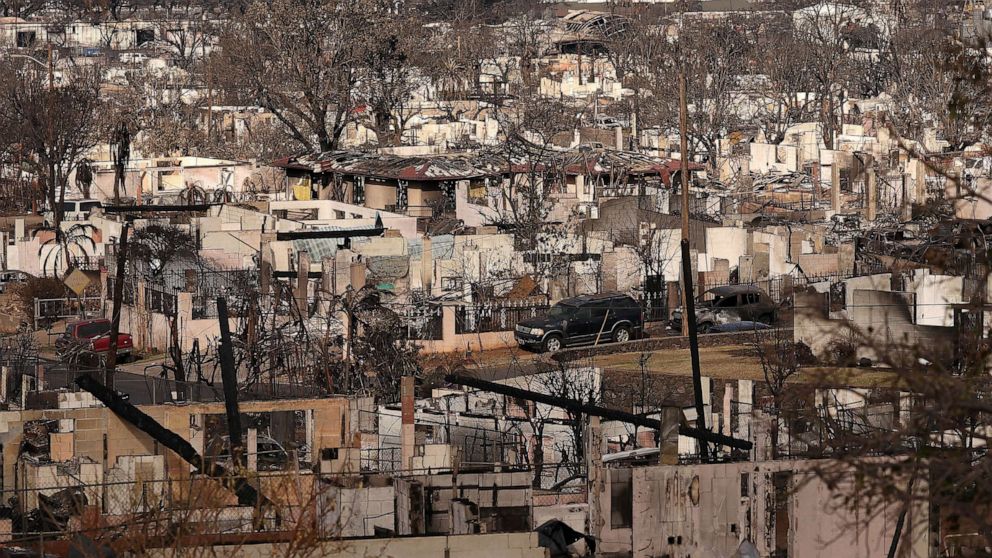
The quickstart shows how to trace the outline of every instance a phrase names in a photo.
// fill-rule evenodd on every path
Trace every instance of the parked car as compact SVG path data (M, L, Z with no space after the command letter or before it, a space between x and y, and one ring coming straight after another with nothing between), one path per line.
M77 356L103 358L108 352L110 348L110 340L111 321L107 319L94 319L70 322L66 325L66 329L55 343L56 353L60 360L64 360ZM118 361L123 361L131 354L133 346L132 337L126 333L119 333L117 343Z
M546 315L521 321L515 325L515 338L520 345L538 349L544 352L556 352L564 346L607 341L625 342L640 335L643 325L640 305L630 296L619 293L604 293L593 295L585 295L563 300L551 307Z
M776 321L778 306L764 290L752 285L734 285L713 288L706 291L695 300L697 332L706 333L718 325L744 321L755 321L770 325ZM670 325L672 329L680 330L682 322L682 309L676 309L671 316Z

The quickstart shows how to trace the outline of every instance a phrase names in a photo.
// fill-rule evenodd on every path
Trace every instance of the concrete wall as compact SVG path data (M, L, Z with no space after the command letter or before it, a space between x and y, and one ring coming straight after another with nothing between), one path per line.
M166 315L147 311L144 306L144 284L139 282L135 304L123 306L121 310L121 331L131 334L135 350L140 351L165 350L171 345L171 319ZM191 350L194 340L199 340L200 346L204 347L216 342L220 335L220 326L218 318L192 319L192 293L177 293L177 326L179 330L179 343L184 351ZM232 318L230 326L233 332L237 327L236 318ZM108 304L107 312L111 311Z
M753 143L749 144L750 156L750 171L760 174L794 172L798 170L799 149L795 146Z
M926 356L931 360L948 357L956 342L954 328L919 324L915 320L917 309L914 293L849 288L846 295L850 300L845 314L832 318L828 315L826 294L797 291L795 295L795 312L794 341L806 343L815 355L823 358L832 342L851 343L855 345L858 358L867 358L877 363L891 362L899 357L898 353L904 351Z
M845 307L850 310L854 305L854 291L859 290L892 291L892 274L888 273L854 277L845 280Z
M715 227L705 229L706 237L706 255L711 261L715 258L727 259L731 264L731 269L735 268L741 256L748 253L748 231L742 228L734 227Z
M369 208L382 209L389 205L395 205L397 200L397 194L395 184L379 182L369 178L365 184L365 201L364 205Z
M788 258L789 254L789 240L788 236L775 232L753 231L752 236L751 254L762 253L768 253L768 269L771 276L783 275L791 273L794 268L794 264L790 263Z
M915 293L916 297L915 316L915 323L923 325L950 327L954 325L953 305L963 303L964 278L959 276L936 275L930 274L928 269L914 270L908 289Z
M692 556L732 556L743 540L750 540L764 557L776 551L776 522L787 521L779 527L778 548L787 551L787 556L836 558L840 557L884 557L902 505L892 504L873 517L865 509L851 510L836 505L837 487L831 489L812 472L813 461L774 461L706 465L641 467L632 469L632 555L636 558L667 556L671 558L688 558ZM926 509L914 509L914 518L906 523L907 536L918 556L927 556ZM625 534L627 529L610 529L609 487L604 499L604 543L613 536ZM775 473L792 473L787 484L788 492L777 494L773 480Z
M365 537L375 536L375 527L391 530L395 529L395 502L393 485L387 486L372 486L352 488L329 486L319 492L319 508L325 512L320 515L321 531L324 536L336 538Z
M487 206L470 202L468 197L469 181L459 181L456 186L456 218L462 221L466 226L477 227L488 225L497 222L500 216L500 207L504 201L495 186L491 186L486 193Z
M992 182L992 178L980 177L974 180L968 188L956 188L954 181L947 181L946 196L953 201L955 216L960 219L977 219L982 220L992 218Z
M795 313L793 334L795 343L801 342L809 346L814 355L821 357L825 355L830 344L835 341L844 341L852 338L851 330L845 320L831 320L828 316L828 298L826 293L816 293L797 290L794 295L794 303Z
M855 290L853 294L854 308L847 310L851 321L867 342L859 350L859 357L866 357L878 362L886 358L886 353L896 350L916 351L931 355L930 359L934 360L938 356L948 356L947 351L952 350L955 344L955 328L921 325L915 323L915 297L910 293L889 292L865 290Z

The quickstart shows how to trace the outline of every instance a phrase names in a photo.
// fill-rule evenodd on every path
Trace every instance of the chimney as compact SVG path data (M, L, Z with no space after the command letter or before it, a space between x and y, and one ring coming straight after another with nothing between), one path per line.
M415 431L414 396L415 378L412 376L402 376L401 381L401 464L400 471L406 471L410 470L415 450Z

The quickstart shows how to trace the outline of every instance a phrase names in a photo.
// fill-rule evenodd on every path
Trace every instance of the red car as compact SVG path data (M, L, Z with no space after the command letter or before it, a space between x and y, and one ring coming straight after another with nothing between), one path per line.
M103 358L110 349L110 340L111 321L107 319L94 319L71 322L66 325L66 330L58 339L55 345L57 354L61 361L68 357L88 354ZM133 345L131 336L126 333L118 333L117 348L117 360L123 362L131 352Z

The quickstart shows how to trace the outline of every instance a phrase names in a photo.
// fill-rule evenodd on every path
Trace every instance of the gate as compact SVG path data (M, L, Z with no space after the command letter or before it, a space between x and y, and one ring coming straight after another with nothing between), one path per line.
M663 275L648 275L645 281L644 292L640 301L644 314L644 321L648 322L657 321L664 321L668 319L668 314L666 284Z
M104 305L102 297L67 298L41 299L35 298L34 303L34 329L38 330L52 323L65 319L79 319L103 317Z

